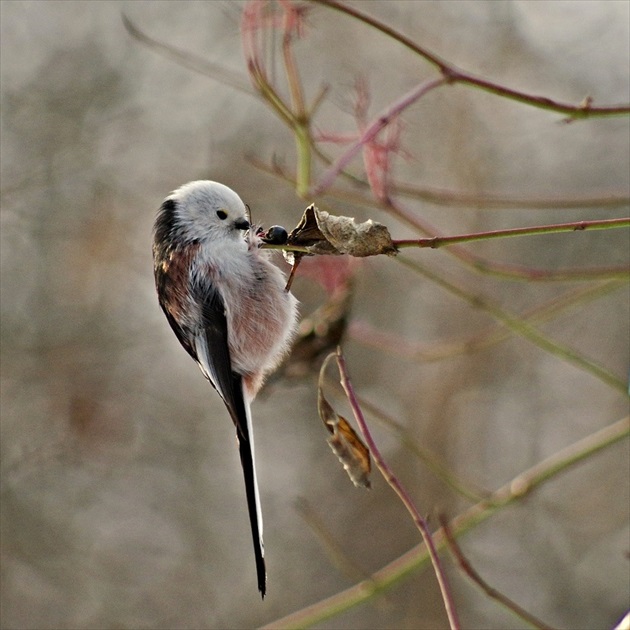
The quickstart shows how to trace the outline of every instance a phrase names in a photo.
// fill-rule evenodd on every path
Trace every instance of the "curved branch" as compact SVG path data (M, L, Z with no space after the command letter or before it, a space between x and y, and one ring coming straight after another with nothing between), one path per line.
M318 196L330 187L336 177L360 151L365 145L371 141L404 110L432 90L446 83L446 78L439 78L422 82L400 98L379 115L375 119L365 130L359 139L354 142L328 169L321 177L318 183L309 193L314 196Z
M496 491L487 499L479 502L453 519L449 525L455 537L463 535L488 519L503 508L524 498L539 486L593 455L628 437L630 433L630 417L626 417L564 448L520 474ZM421 543L373 574L370 578L332 596L269 624L266 628L278 630L285 628L306 628L336 616L366 601L376 594L386 591L408 576L426 565L430 561L426 547ZM443 530L439 530L432 535L438 551L445 548L446 542Z
M538 234L544 234L590 230L599 230L630 226L630 217L613 219L586 221L581 221L566 223L514 228L451 236L437 236L430 238L397 240L393 243L399 248L413 247L426 248L437 248L451 244L474 241Z
M469 85L493 94L531 106L566 115L569 120L611 116L626 115L630 114L630 104L596 107L592 105L592 98L587 98L578 105L564 103L542 96L525 93L501 85L473 75L457 68L427 49L420 46L401 33L356 8L334 0L310 0L316 3L321 4L346 14L380 31L408 48L425 59L439 70L448 83L453 84L459 83Z

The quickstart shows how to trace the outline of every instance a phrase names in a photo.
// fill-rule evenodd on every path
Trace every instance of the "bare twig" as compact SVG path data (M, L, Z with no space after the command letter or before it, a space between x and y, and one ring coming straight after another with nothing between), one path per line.
M436 79L423 82L404 95L397 101L388 107L369 124L363 133L329 168L321 177L318 182L310 191L311 196L318 196L328 189L337 176L359 152L364 146L372 140L405 109L416 102L430 91L446 83L444 76Z
M521 500L537 488L597 453L627 438L630 434L630 417L626 417L562 449L518 475L487 498L468 509L453 519L451 523L451 530L457 538L470 531L509 505ZM361 582L332 596L271 623L266 628L278 630L285 629L306 628L322 622L363 603L370 598L389 589L431 561L426 546L422 543L407 552L372 575L369 581ZM432 535L437 548L444 549L446 541L443 531L439 530Z
M481 209L524 209L539 210L556 209L560 210L586 208L621 208L630 205L630 197L620 193L603 193L597 196L544 198L540 197L521 197L514 195L479 194L422 186L414 186L401 182L391 181L390 188L393 193L419 199L435 205L457 208L464 207L473 207ZM382 208L383 202L355 191L330 186L325 192L326 196L370 207ZM270 164L250 154L245 159L258 169L270 175L277 177L294 186L297 181L277 163ZM364 189L369 189L369 183L357 176L350 175L346 170L339 174ZM322 162L330 166L334 161L314 145L313 149Z
M249 87L246 81L242 80L233 72L217 63L206 60L191 53L161 42L148 36L135 25L125 14L121 14L123 24L129 35L142 44L181 66L207 76L250 96L257 97L256 93Z
M420 362L434 362L465 353L471 353L489 347L510 337L513 332L497 323L484 332L467 339L428 344L424 344L374 327L363 321L354 320L349 324L348 331L351 338L365 346L372 347L393 355ZM594 300L623 287L627 287L627 283L617 280L608 280L590 285L579 286L560 295L521 314L520 317L531 324L539 324L549 320L563 312L568 308Z
M310 129L310 114L304 103L303 91L298 70L294 59L292 47L294 31L301 29L302 12L291 3L279 3L285 13L282 22L283 35L282 40L282 51L291 101L290 105L281 96L277 88L268 78L260 49L259 34L268 28L275 28L276 24L265 15L265 2L250 2L245 5L242 15L241 30L248 71L253 82L260 95L292 130L297 152L296 191L299 196L304 197L310 186L311 154L313 145ZM325 90L321 90L310 110L315 110L323 97Z
M604 279L629 278L630 272L627 265L590 268L569 268L548 270L519 265L489 261L473 254L459 245L461 243L510 237L555 233L622 228L630 226L630 218L611 219L573 222L568 223L516 228L450 236L434 236L427 238L389 241L390 249L386 251L377 249L367 250L361 255L374 255L382 253L393 253L398 249L414 247L435 249L450 245L450 250L457 258L477 271L511 279L537 281L560 281L575 280L582 281ZM265 248L283 250L289 252L308 254L335 253L349 253L355 255L352 251L322 252L296 242L282 245L264 244ZM393 214L424 231L435 230L416 218L391 199L387 203Z
M539 619L520 606L500 591L489 585L474 568L464 555L461 549L457 543L456 539L445 516L440 514L439 519L446 542L449 549L456 561L462 571L485 592L487 596L497 601L516 615L534 627L543 630L552 630L552 627Z
M446 251L479 273L488 274L507 279L518 279L530 281L552 281L585 280L626 277L628 276L628 269L627 265L616 267L596 268L543 269L509 263L500 263L483 258L472 253L459 244L455 243L448 247ZM422 233L430 234L432 238L441 238L445 237L435 227L404 206L396 199L389 196L382 205L384 209Z
M517 334L525 338L549 353L558 357L589 373L615 389L627 393L627 386L625 382L609 370L572 349L548 338L529 323L494 304L473 294L449 281L426 266L400 256L395 259L414 271L424 276L451 293L463 299L473 306L482 309Z
M429 553L440 589L451 629L456 630L460 627L450 588L433 541L431 533L425 520L420 514L406 490L385 461L372 437L357 400L348 375L344 357L339 347L337 353L337 360L342 384L360 429L377 466L385 479L399 497L411 516L419 530Z
M628 265L549 269L492 261L476 255L456 243L451 242L447 250L451 254L477 272L509 280L519 280L543 282L586 281L609 279L625 279L629 276ZM441 235L436 228L403 206L391 196L379 201L346 191L328 189L325 194L338 198L382 209L389 212L418 231L432 236L427 239L420 239L428 248L433 243L450 238ZM247 159L257 168L295 185L295 179L288 174L277 164L271 166L251 156ZM279 246L264 246L279 249L308 253L306 248ZM619 205L625 200L619 196L612 205ZM584 208L590 200L583 199ZM574 222L569 225L579 226L580 222ZM417 244L418 240L410 240L409 243ZM574 200L566 200L567 207ZM627 219L615 219L615 221L627 221ZM566 231L575 231L568 227ZM367 187L366 182L359 182ZM598 201L593 199L593 204ZM343 170L342 175L347 174Z
M569 120L630 114L630 105L621 105L598 107L592 106L592 99L588 98L578 105L564 103L542 96L527 94L475 76L461 70L392 28L363 12L354 6L333 0L310 0L337 10L376 29L405 46L437 68L449 84L467 84L490 93L531 106L566 115Z
M566 223L514 228L451 236L438 236L430 238L393 241L398 248L412 247L427 248L437 248L457 243L528 235L591 230L597 230L626 227L630 226L630 218L619 218L613 219L570 222Z
M510 195L476 194L429 187L422 187L414 186L400 182L392 182L392 189L399 194L416 198L438 205L463 207L473 207L485 209L565 209L588 208L616 208L630 206L630 197L626 194L603 194L599 196L585 197L529 198Z

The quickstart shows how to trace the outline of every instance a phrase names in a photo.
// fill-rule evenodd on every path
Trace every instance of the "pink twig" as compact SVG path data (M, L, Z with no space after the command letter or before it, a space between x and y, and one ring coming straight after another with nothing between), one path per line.
M398 248L405 247L421 247L437 248L449 244L498 238L537 234L544 234L573 231L580 231L598 229L605 229L630 226L630 218L617 218L601 220L583 221L527 227L522 227L451 236L437 236L430 238L403 240L393 241Z
M465 556L457 543L456 538L445 516L440 514L439 519L447 544L457 563L463 572L484 591L487 596L493 599L536 628L543 630L552 630L552 627L539 619L520 606L500 591L489 585L475 569Z
M358 9L350 5L333 0L310 0L342 12L380 31L408 48L425 59L439 70L450 84L461 83L473 86L496 95L532 106L568 115L567 122L576 119L582 119L598 116L607 116L628 115L630 111L630 106L626 104L613 106L599 107L593 106L593 99L588 97L581 104L575 105L555 101L547 97L524 93L484 79L463 71L450 64L431 51L417 44L409 38L383 23Z
M535 281L557 281L598 278L627 277L628 273L627 266L590 269L576 269L572 268L549 270L487 260L472 253L456 242L451 241L446 251L478 272L492 274L502 277L511 278L520 278ZM449 238L442 235L439 230L402 204L394 197L389 197L381 202L385 209L417 230L431 235L430 239L425 239L425 247L429 247L433 244ZM626 227L622 223L628 219L613 219L617 222L617 227ZM577 229L581 229L577 221ZM462 241L461 237L453 237Z
M325 171L317 184L309 193L313 196L317 196L330 187L336 177L362 149L364 145L373 140L380 131L384 128L404 110L430 91L449 82L445 77L439 77L422 83L414 88L389 107L372 122L357 141Z
M337 360L342 384L359 427L377 466L385 479L399 497L407 509L420 532L430 556L442 595L451 630L459 630L460 626L449 585L438 555L431 533L425 520L420 514L406 490L384 460L377 446L372 437L359 405L348 375L344 357L339 347L337 353Z

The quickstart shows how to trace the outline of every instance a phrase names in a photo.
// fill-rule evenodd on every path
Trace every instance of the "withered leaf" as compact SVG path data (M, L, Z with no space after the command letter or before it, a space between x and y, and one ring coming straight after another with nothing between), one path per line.
M318 392L318 412L324 424L331 435L328 440L328 444L340 461L354 485L358 487L371 488L369 477L371 470L371 461L369 449L362 442L345 418L336 413L323 394L321 379L321 375L326 368L327 360L322 367Z
M317 209L315 205L311 204L305 210L298 224L289 234L287 242L290 245L302 246L314 248L312 253L334 254L337 253L332 246L327 246L327 243L317 223L315 213ZM320 248L325 251L319 251Z
M338 422L336 426L333 430L328 442L333 452L336 454L355 486L370 488L371 484L369 477L371 470L371 464L370 453L368 449L359 438L356 433L348 423L342 416L338 416Z
M394 256L397 252L397 248L393 243L387 227L380 223L370 220L358 224L354 218L343 216L332 215L325 211L320 210L312 203L305 211L300 221L294 230L289 234L287 244L304 247L312 254L331 255L338 255L345 254L357 257L363 257L384 254Z

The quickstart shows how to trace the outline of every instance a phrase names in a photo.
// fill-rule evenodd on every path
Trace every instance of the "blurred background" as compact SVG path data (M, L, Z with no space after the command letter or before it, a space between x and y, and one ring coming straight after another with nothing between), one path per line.
M157 305L152 275L151 232L155 211L167 193L187 181L204 178L219 180L238 191L258 222L293 227L310 201L334 213L383 221L397 238L418 238L420 234L378 207L334 197L299 199L291 185L255 166L253 159L294 171L295 149L291 133L252 91L241 51L241 2L1 2L1 142L2 628L239 628L259 626L347 588L418 544L419 534L392 490L374 472L372 491L355 490L326 443L327 434L317 415L316 377L277 378L253 405L268 568L268 597L258 597L241 472L232 424L220 400L176 341ZM343 345L355 390L394 419L413 443L428 449L469 487L492 491L547 456L628 414L628 400L622 391L518 336L508 335L499 343L473 343L503 330L494 318L391 258L363 260L355 269L352 309ZM517 199L601 198L586 207L548 203L536 210L517 203L502 209L479 202L448 205L411 197L403 200L410 212L448 234L628 215L628 205L606 201L630 196L630 134L627 117L562 123L562 117L457 85L434 91L404 113L393 180L481 197L495 195ZM627 441L608 448L471 531L460 543L479 573L552 626L577 628L610 628L629 605L629 456ZM461 68L519 90L577 104L590 95L598 106L629 102L629 4L623 1L537 2L482 1L353 3ZM314 130L323 136L356 134L353 106L357 76L370 87L369 119L436 70L377 31L321 6L309 5L304 38L294 46L308 102L325 83L329 89L314 119ZM608 279L536 282L476 272L444 250L406 250L405 256L515 315L594 289L538 326L542 333L626 380L629 366L628 284ZM549 270L627 266L630 246L627 229L538 236L467 245L467 251L494 263ZM448 626L433 574L426 569L413 574L382 596L320 624L327 628L440 628ZM394 431L367 414L375 439L423 514L454 516L471 505L431 472ZM464 628L520 628L525 624L482 595L445 560ZM222 67L235 86L176 62L130 36L123 24L123 14L150 38ZM293 286L306 317L328 299L319 282L299 276ZM267 34L269 78L284 86L277 32ZM342 144L321 145L332 157L344 150ZM349 170L362 176L358 157ZM331 384L330 399L344 409ZM415 343L426 353L410 356ZM377 348L377 332L389 337Z

